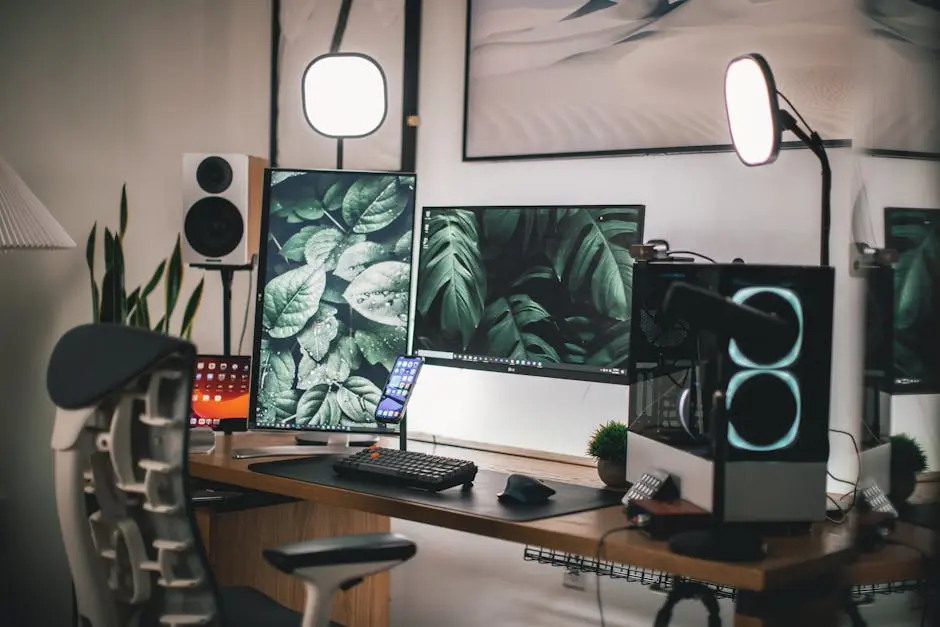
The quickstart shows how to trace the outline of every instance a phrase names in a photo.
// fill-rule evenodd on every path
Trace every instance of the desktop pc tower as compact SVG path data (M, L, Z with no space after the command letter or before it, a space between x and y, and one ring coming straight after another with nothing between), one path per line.
M679 489L683 499L711 513L717 500L721 499L726 522L807 523L825 518L826 499L834 274L833 268L734 264L684 264L664 262L635 265L634 322L630 343L637 348L631 363L631 380L639 380L642 374L694 366L699 412L683 411L683 426L691 442L682 445L658 436L657 430L632 428L628 438L627 481L635 482L652 469L668 473ZM737 304L772 314L786 323L787 332L748 339L732 337L723 332L704 333L697 330L694 315L683 321L659 313L656 323L660 331L671 328L674 339L678 329L685 329L690 341L657 348L649 329L643 332L644 311L658 311L669 285L680 281L710 291ZM715 390L724 390L727 430L718 441L728 443L721 483L714 485L716 469L712 453L716 435L708 419L712 395ZM670 379L682 380L670 372Z

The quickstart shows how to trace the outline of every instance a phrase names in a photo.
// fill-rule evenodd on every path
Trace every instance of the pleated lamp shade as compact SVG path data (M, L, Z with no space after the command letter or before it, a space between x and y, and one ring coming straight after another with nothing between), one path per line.
M0 155L0 251L19 249L55 249L74 248L76 244L8 163Z

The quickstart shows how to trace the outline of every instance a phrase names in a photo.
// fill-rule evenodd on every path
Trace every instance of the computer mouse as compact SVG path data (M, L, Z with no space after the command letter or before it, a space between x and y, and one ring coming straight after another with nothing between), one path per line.
M498 499L505 503L528 504L545 504L551 496L555 494L555 490L546 485L542 481L526 475L518 474L513 474L508 477L504 491L498 494Z

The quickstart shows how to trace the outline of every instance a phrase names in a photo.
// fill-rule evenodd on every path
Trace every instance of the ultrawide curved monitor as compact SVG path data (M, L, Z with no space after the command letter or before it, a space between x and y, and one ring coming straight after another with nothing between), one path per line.
M374 415L383 387L397 356L406 353L409 320L415 181L414 174L325 170L312 171L275 169L266 171L265 177L256 310L249 429L260 429L389 435L398 434L398 425L377 423Z
M602 206L579 206L423 207L421 216L413 341L413 351L431 364L571 379L628 384L627 363L630 340L633 261L628 247L643 241L644 205L606 205Z

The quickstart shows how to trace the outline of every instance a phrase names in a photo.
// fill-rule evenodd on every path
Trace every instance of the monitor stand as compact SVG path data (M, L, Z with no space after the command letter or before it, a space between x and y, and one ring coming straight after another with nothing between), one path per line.
M354 434L339 432L332 433L328 432L319 431L317 432L306 432L295 435L295 443L300 446L315 446L366 447L378 444L378 438L369 434Z

